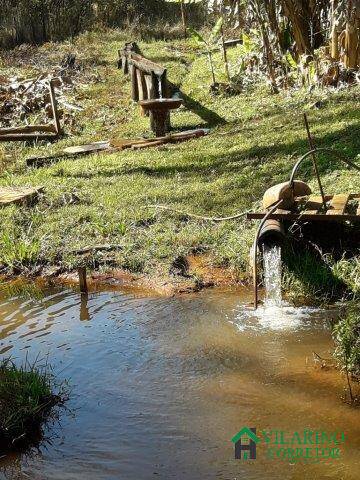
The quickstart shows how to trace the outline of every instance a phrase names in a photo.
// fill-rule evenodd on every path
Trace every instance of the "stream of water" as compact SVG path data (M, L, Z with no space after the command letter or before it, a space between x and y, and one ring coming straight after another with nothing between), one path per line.
M279 245L272 245L270 246L265 244L263 248L264 279L266 296L265 301L266 307L281 307L282 303L282 287L281 283L282 279L282 271L281 248Z
M59 424L50 427L46 433L49 441L29 455L14 455L0 459L0 478L43 480L113 480L145 480L154 478L188 480L206 479L291 480L335 479L354 480L360 477L360 425L358 412L340 400L346 382L335 369L322 369L313 362L313 351L328 359L333 349L328 321L334 313L316 310L289 310L281 321L263 311L251 312L244 307L253 298L249 291L215 291L175 298L144 298L112 291L92 293L86 298L69 289L47 289L36 299L17 297L0 299L0 349L3 356L11 355L18 363L27 358L48 357L59 379L69 379L72 391L68 406L72 414L64 413ZM263 446L258 446L258 459L249 461L235 460L231 438L244 426L291 431L305 429L346 432L346 442L342 447L341 458L306 464L266 458Z

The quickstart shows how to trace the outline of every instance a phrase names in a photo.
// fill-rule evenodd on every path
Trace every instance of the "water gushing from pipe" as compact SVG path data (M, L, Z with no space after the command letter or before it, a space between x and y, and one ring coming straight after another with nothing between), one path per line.
M266 293L265 304L266 307L281 307L282 303L282 291L281 287L282 273L281 248L280 246L275 244L271 245L264 244L263 249L264 280Z
M162 77L160 74L158 77L157 75L158 85L159 99L163 99L163 92Z

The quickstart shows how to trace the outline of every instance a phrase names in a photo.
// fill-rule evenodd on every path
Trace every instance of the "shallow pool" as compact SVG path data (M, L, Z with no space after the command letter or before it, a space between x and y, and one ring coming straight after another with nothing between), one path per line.
M1 478L104 480L115 479L261 479L358 479L360 470L360 423L358 411L340 401L345 385L344 379L333 369L322 368L313 361L313 352L330 359L333 345L328 324L331 313L313 310L261 311L256 315L243 306L251 300L249 292L210 292L177 298L143 298L117 292L101 292L82 297L72 290L47 289L38 300L18 298L0 299L0 349L3 356L11 356L19 362L25 358L48 357L58 377L70 380L72 391L68 406L71 412L62 415L60 424L53 425L47 433L48 440L40 449L27 456L14 456L1 459ZM346 442L341 447L341 457L316 463L267 458L264 445L258 444L257 460L235 460L232 438L243 426L290 431L341 431L346 433Z

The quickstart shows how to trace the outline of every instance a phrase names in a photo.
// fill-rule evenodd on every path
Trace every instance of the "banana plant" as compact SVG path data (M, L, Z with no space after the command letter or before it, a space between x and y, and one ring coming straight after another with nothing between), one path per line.
M216 23L211 33L209 38L205 38L201 33L194 29L190 28L188 29L190 33L192 38L199 46L203 47L204 51L207 55L209 60L209 64L212 76L213 85L216 84L215 70L214 66L213 57L213 52L216 48L222 36L223 18L221 17Z
M185 39L187 36L187 30L188 30L187 26L187 22L186 9L185 5L190 4L194 4L202 2L204 0L164 0L168 3L176 3L180 5L182 21L184 33L184 35Z

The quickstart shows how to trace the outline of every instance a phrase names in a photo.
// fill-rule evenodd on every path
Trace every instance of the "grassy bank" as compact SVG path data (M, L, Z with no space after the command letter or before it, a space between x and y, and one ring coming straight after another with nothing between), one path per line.
M333 327L333 335L336 347L335 354L339 367L344 373L347 379L348 387L345 399L351 403L359 405L360 399L359 391L360 379L360 307L358 302L352 302L347 305L346 311L340 317Z
M22 449L38 443L42 436L42 429L44 422L52 416L52 408L64 402L64 395L54 394L54 380L48 367L39 368L36 364L32 365L26 364L18 368L10 359L1 361L0 369L0 453L4 454L10 451Z
M0 74L33 76L59 62L68 52L75 53L85 79L74 91L71 100L84 107L67 127L68 137L52 145L0 144L1 185L44 185L45 193L36 206L30 209L12 206L1 209L0 260L3 270L9 273L45 273L53 266L69 271L85 261L99 271L117 268L155 278L167 279L175 272L174 261L191 254L206 253L206 268L221 267L231 272L231 277L239 281L247 277L249 250L256 226L244 220L220 223L205 222L148 207L155 204L167 205L181 211L210 216L226 216L256 208L265 189L288 178L294 163L293 155L307 152L307 142L301 115L306 111L318 146L335 148L356 162L360 144L358 115L359 87L337 91L301 91L271 95L266 85L254 87L235 96L210 96L209 89L211 79L206 60L186 41L139 43L144 55L166 66L171 80L186 96L186 107L172 115L172 125L177 130L203 126L212 128L209 136L182 144L141 151L132 151L61 161L47 168L26 169L25 158L32 155L46 155L60 152L66 146L113 138L129 137L134 138L149 133L148 119L140 116L138 106L130 101L130 80L115 68L118 50L128 38L120 31L84 34L73 42L18 49L3 55ZM326 278L345 287L333 290L339 296L345 291L359 293L360 263L353 246L349 244L349 251L314 253L306 264L292 255L292 266L286 274L287 288L313 298L329 294L329 283L321 284L322 275L308 274L325 268ZM326 193L360 192L360 175L323 156L319 161ZM86 246L107 243L122 245L116 252L97 252L86 259L71 252ZM234 48L230 52L231 70L236 73L238 53ZM222 59L218 55L215 60L218 79L223 80ZM302 175L317 190L309 168ZM203 269L189 272L201 284Z

